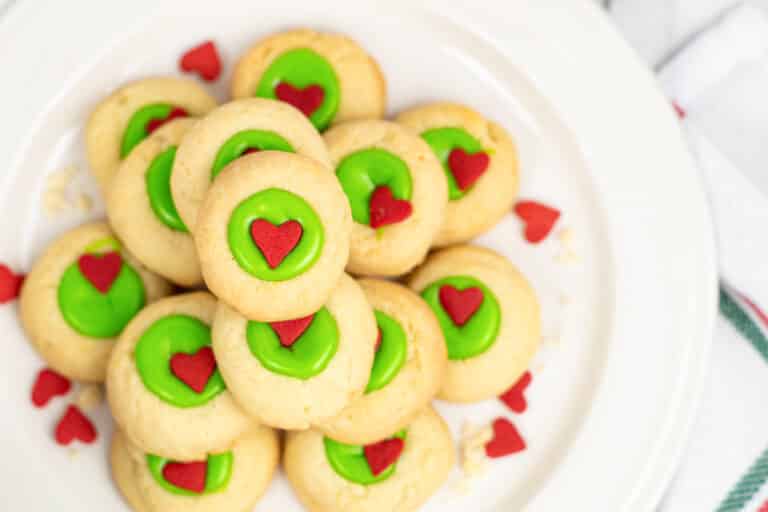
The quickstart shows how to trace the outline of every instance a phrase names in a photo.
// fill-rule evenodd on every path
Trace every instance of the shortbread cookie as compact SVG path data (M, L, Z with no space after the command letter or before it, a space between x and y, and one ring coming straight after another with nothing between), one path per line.
M454 402L473 402L497 396L512 386L527 369L539 343L541 327L539 305L534 291L523 275L503 256L488 249L472 246L459 246L434 253L409 277L409 286L422 295L437 316L446 340L449 362L445 382L437 397Z
M131 441L144 451L176 460L188 461L203 458L208 453L224 451L254 423L236 404L217 368L211 345L211 325L217 304L213 296L204 292L195 292L163 299L146 308L129 323L115 347L109 364L106 383L109 403L116 422Z
M254 427L237 440L229 450L209 454L197 461L181 462L146 453L136 446L120 431L116 430L112 439L110 460L113 479L131 507L136 512L210 512L251 510L265 492L273 476L279 460L279 444L276 432L264 426Z
M213 346L222 373L238 403L258 420L270 426L287 429L303 429L337 414L353 399L361 395L366 385L373 360L377 332L374 314L361 289L353 279L345 275L339 280L331 297L323 307L308 317L270 323L250 321L225 304L220 303L213 326Z
M439 162L425 142L408 130L394 123L374 120L345 123L330 129L325 136L338 178L350 203L354 222L348 271L355 274L393 276L406 273L422 261L442 224L448 197L447 185Z
M354 41L343 35L316 32L308 29L299 29L275 34L260 40L241 57L235 68L231 89L233 98L242 98L254 96L282 100L292 105L304 113L321 132L331 124L351 120L382 118L386 109L386 84L378 64Z
M106 197L107 212L110 223L119 238L140 261L153 271L179 285L186 287L194 287L202 284L202 276L193 239L178 213L170 192L170 176L178 145L185 133L196 121L192 118L173 120L157 130L140 144L125 158L110 182Z
M312 158L330 169L330 160L327 149L319 133L303 115L284 103L267 99L251 98L228 103L216 109L191 128L180 145L173 166L171 180L171 190L176 207L185 225L194 233L199 209L211 184L230 163L247 153L266 150L296 153Z
M480 114L465 106L451 103L434 103L415 108L402 113L397 117L396 121L416 131L427 141L442 164L448 184L450 200L446 211L444 224L434 243L438 247L467 241L493 227L509 210L517 194L519 185L517 152L514 143L503 127L486 119Z
M99 382L104 380L109 357L116 339L130 320L146 305L170 293L171 285L145 268L120 245L107 225L103 223L90 223L69 231L50 244L33 266L22 287L20 301L21 319L30 341L48 365L61 374L75 380Z
M141 141L168 120L180 117L197 116L207 113L216 106L216 100L211 96L194 80L171 77L155 77L129 83L116 90L108 97L98 104L90 116L86 128L86 148L91 170L102 189L106 190L107 185L120 163Z
M429 406L407 427L389 438L365 446L343 444L326 437L316 430L288 433L284 455L284 463L286 474L294 490L307 509L312 512L364 511L369 512L408 512L417 510L445 481L455 463L454 445L448 428L443 419Z
M447 351L440 325L428 305L420 297L404 286L384 280L364 279L359 282L375 312L379 334L374 362L364 395L354 400L338 415L332 419L318 423L318 429L335 440L347 443L362 444L374 442L402 429L432 400L442 385L447 365Z
M334 175L320 163L304 156L283 152L265 151L240 158L229 166L229 171L217 179L211 188L201 209L195 238L205 281L212 293L251 320L274 321L303 317L315 312L324 304L336 286L347 262L352 221L348 202Z

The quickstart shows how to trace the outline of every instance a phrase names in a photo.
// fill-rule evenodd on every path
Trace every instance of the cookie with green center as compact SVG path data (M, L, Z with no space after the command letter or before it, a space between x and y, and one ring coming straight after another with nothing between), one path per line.
M20 298L20 311L22 323L30 341L49 366L61 374L75 380L99 382L104 380L108 361L115 341L129 321L146 305L170 293L172 288L165 280L149 271L121 246L108 226L103 223L90 223L71 230L52 242L34 264L23 285Z
M146 266L160 275L181 286L194 287L202 284L202 276L193 239L178 213L170 191L170 175L178 146L185 132L196 122L193 118L175 120L161 127L136 147L123 161L111 181L106 194L107 215L112 226L119 238Z
M138 144L164 123L179 117L193 117L202 115L213 109L217 102L194 80L171 77L154 77L125 84L99 103L89 117L85 133L87 154L91 170L102 189L106 190L109 181L123 159L129 155Z
M377 62L354 41L343 35L317 32L307 29L298 29L271 35L255 43L238 61L232 79L231 93L234 98L260 97L280 100L293 106L307 116L318 130L323 131L333 124L353 120L382 118L386 109L386 84Z
M269 322L304 317L320 309L334 290L348 258L350 233L352 225L350 210L340 185L329 169L317 161L304 156L278 151L264 151L238 158L213 184L201 208L195 238L204 278L210 290L220 299L250 319Z
M334 416L365 390L374 358L374 350L377 332L374 314L362 290L352 278L345 275L336 283L334 292L322 307L309 315L272 322L261 322L248 319L221 302L213 324L213 346L220 369L238 403L250 414L264 424L283 429L305 429Z
M319 423L317 428L332 439L345 443L358 444L371 443L405 427L436 395L443 382L447 366L447 353L443 335L436 317L424 300L405 286L388 281L363 278L359 283L375 312L379 334L379 342L364 395L354 400L335 417Z
M283 461L286 475L293 489L306 508L313 512L330 512L342 510L363 510L373 512L410 512L419 509L445 481L455 463L453 440L446 424L431 406L420 411L406 428L365 445L356 445L341 443L325 436L317 430L291 432L287 435Z
M143 451L175 460L195 460L226 449L254 423L237 406L222 377L212 350L211 325L216 308L216 299L206 292L195 292L163 299L144 309L127 326L114 349L107 372L107 397L116 422L127 437Z
M447 187L440 165L427 143L408 130L395 123L371 120L345 123L331 128L324 136L334 163L337 177L350 204L354 221L350 255L347 270L353 274L364 275L397 276L407 272L424 259L431 244L442 224L448 196Z
M396 118L397 122L415 131L429 144L441 163L449 190L450 199L446 211L444 223L435 241L435 245L442 246L465 242L490 229L508 212L518 193L518 161L516 148L512 139L503 127L486 119L479 113L466 106L450 103L434 103L417 107L402 113Z
M268 99L250 98L227 103L216 109L202 119L188 131L178 149L172 170L171 183L172 196L182 221L194 233L200 207L212 183L225 173L227 167L243 155L259 151L280 151L299 154L313 159L330 169L330 159L322 138L312 124L299 112L282 102Z
M473 402L497 396L513 385L529 366L538 346L541 332L540 309L534 290L522 274L503 255L481 247L464 245L442 250L432 254L408 279L409 286L423 297L436 315L445 337L449 361L446 376L438 397L452 402Z
M279 459L279 444L276 432L266 427L253 427L224 451L210 453L198 459L183 461L164 458L146 452L132 443L120 430L116 430L112 438L110 460L112 476L118 488L131 507L138 512L213 512L225 510L251 510L265 492L275 472Z

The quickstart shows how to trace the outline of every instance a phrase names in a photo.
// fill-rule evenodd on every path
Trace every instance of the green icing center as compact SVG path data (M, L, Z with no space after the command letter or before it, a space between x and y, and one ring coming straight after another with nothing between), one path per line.
M364 446L346 444L324 437L324 445L326 457L333 470L341 477L351 482L362 485L368 485L380 483L391 477L396 472L397 462L388 467L377 476L373 475L364 453ZM406 441L407 430L403 430L392 436Z
M284 281L295 277L309 270L320 256L324 243L324 230L318 215L304 199L284 189L270 188L259 192L245 199L234 209L228 224L228 240L230 251L240 267L252 276L265 281ZM272 269L253 239L251 232L251 224L258 219L263 219L276 226L292 220L301 224L303 232L299 241L276 268Z
M376 148L359 150L348 155L339 163L336 173L350 204L354 221L364 225L370 225L370 199L375 189L380 186L385 186L389 187L394 197L401 200L410 200L412 193L412 178L408 167L402 159L388 151Z
M167 118L173 109L173 105L161 103L159 104L152 104L142 107L133 114L128 123L123 135L121 146L120 155L121 159L126 157L133 149L136 146L148 136L147 129L147 125L150 121Z
M209 494L219 492L225 489L230 480L233 467L234 458L232 452L227 452L222 454L208 455L207 462L205 488L202 494ZM151 454L147 454L146 457L148 467L155 481L167 491L177 495L190 496L198 496L199 494L189 490L177 486L167 481L163 475L163 470L166 465L174 461Z
M163 401L179 408L186 408L203 406L227 388L217 368L213 373L202 392L198 394L174 375L170 366L170 360L176 353L195 354L203 347L211 345L210 327L199 319L191 316L174 314L159 319L144 331L135 348L135 360L139 375L146 388Z
M152 210L156 216L164 225L173 230L187 233L188 229L180 218L171 195L170 181L173 163L175 158L177 147L172 146L156 156L148 168L145 176L147 192Z
M327 366L337 352L339 341L339 334L336 322L330 312L324 307L315 313L311 323L291 347L286 347L281 344L278 336L268 323L253 321L248 322L246 330L246 339L251 352L267 370L282 375L302 380L306 380L320 374Z
M124 261L116 278L107 293L102 293L81 273L77 260L66 268L59 283L57 291L58 306L63 318L72 329L82 335L94 338L112 338L118 336L126 325L145 305L145 291L143 282L137 271ZM97 255L112 250L120 251L119 244L112 238L98 241L85 248L84 253Z
M459 187L453 174L449 166L449 156L452 150L458 148L463 150L468 154L473 154L485 151L481 144L477 139L462 128L456 127L446 127L427 130L420 135L431 147L442 165L448 182L450 200L459 200L469 191L462 191Z
M245 130L237 133L230 137L219 149L214 160L211 171L211 180L215 179L224 167L241 156L250 149L261 151L271 150L289 152L296 152L291 144L284 138L280 135L272 131L260 130Z
M277 99L275 89L281 82L285 82L298 89L304 89L309 86L316 85L320 86L324 91L323 102L308 118L319 131L325 130L332 121L338 110L341 97L341 90L338 78L333 68L327 60L312 50L305 48L299 48L287 51L276 58L262 75L256 90L256 96L266 98Z
M501 311L497 299L490 289L477 279L466 276L451 276L436 281L423 290L421 294L437 316L446 340L449 360L460 360L467 359L480 355L490 348L496 339L500 327ZM443 308L439 298L440 288L445 285L450 285L461 291L468 288L477 287L481 289L484 297L481 305L463 326L456 325L448 314Z
M406 334L399 322L392 317L376 309L375 314L378 327L381 333L381 343L375 357L368 384L365 390L366 394L381 389L390 383L400 371L405 363L407 356L407 339Z

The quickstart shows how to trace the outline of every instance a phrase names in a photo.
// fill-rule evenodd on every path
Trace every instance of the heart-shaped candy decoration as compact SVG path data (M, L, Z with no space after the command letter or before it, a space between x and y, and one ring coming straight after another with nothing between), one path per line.
M554 225L560 216L560 211L540 203L533 201L520 201L515 205L514 210L517 215L522 219L525 224L524 235L527 241L535 244L545 239L551 231Z
M382 226L400 222L408 218L412 212L412 206L410 202L406 200L401 200L394 197L390 188L386 186L378 186L372 194L369 205L370 211L370 226L375 229Z
M162 474L164 479L168 482L177 487L200 494L204 492L205 488L207 472L207 461L184 462L169 462L163 467Z
M164 118L157 119L153 119L148 122L146 126L146 130L147 134L151 134L160 127L174 119L179 118L187 117L189 115L185 109L178 107L174 107L168 115Z
M180 61L180 68L186 72L195 72L202 78L207 81L215 81L219 76L221 72L221 61L216 47L212 41L208 41L200 45L187 51L182 57Z
M120 272L122 264L122 258L120 252L112 251L102 255L90 254L83 254L78 260L78 266L80 271L87 280L100 292L104 294L108 292Z
M498 418L493 423L494 438L485 445L486 456L493 458L501 457L519 452L526 448L526 444L516 428L511 422L504 418Z
M322 105L325 95L324 89L318 85L310 85L302 89L296 87L286 82L280 82L275 88L275 96L282 101L290 104L302 112L305 116L309 117Z
M397 461L401 454L404 448L404 443L403 439L397 438L391 438L364 447L364 454L373 475L377 476Z
M301 318L283 321L271 322L270 325L277 335L282 346L287 347L291 347L296 341L306 330L309 326L314 318L314 314Z
M0 264L0 304L12 301L18 296L25 277L23 274L16 274L7 266L3 264Z
M197 393L201 393L205 388L211 376L216 369L216 361L211 347L206 346L201 348L194 354L177 353L172 356L170 360L170 364L171 372L180 380Z
M67 394L71 388L70 380L47 368L40 371L33 386L31 397L33 404L37 407L44 407L53 397Z
M55 429L55 439L58 444L67 445L73 440L77 439L85 443L92 443L97 437L97 432L91 421L74 405L70 405L57 425Z
M448 159L448 166L460 190L465 191L469 189L482 175L488 168L490 161L488 154L484 152L469 154L460 148L455 148L450 153Z
M483 291L477 287L468 288L461 291L450 285L442 285L439 291L439 299L442 306L455 325L464 326L476 312L482 304L484 299Z
M275 269L296 246L299 242L303 233L302 225L298 221L292 220L277 226L264 219L257 219L250 225L251 236L255 244L260 250L267 262L270 268Z
M515 384L499 397L501 401L507 405L511 410L517 413L521 413L525 411L527 407L527 402L524 393L525 389L530 385L532 378L530 371L526 371L518 380Z

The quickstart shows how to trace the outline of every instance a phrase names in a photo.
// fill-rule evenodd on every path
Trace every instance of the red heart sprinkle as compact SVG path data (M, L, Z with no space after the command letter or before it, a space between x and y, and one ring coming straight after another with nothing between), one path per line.
M408 201L394 198L391 189L386 186L378 186L372 194L369 205L370 217L370 226L375 229L382 226L400 222L408 218L412 212L412 204Z
M450 153L448 159L448 166L451 171L460 190L465 191L469 189L482 175L487 170L490 160L488 154L484 152L469 154L460 148L455 148Z
M674 107L675 112L680 119L684 119L687 115L686 111L676 102L673 101L672 103L673 109Z
M380 348L382 341L382 333L380 328L377 328L377 338L375 344L375 353L376 351L377 353Z
M17 298L25 277L23 274L16 274L7 266L3 264L0 264L0 304L7 303Z
M517 381L517 382L498 398L504 403L513 411L517 413L523 413L527 408L527 403L524 392L531 382L532 378L530 371L526 371Z
M65 395L71 390L71 385L70 380L47 368L39 372L32 389L31 398L33 404L37 407L44 407L54 396Z
M219 76L221 72L221 61L215 44L211 41L207 41L198 46L191 49L184 54L180 61L180 67L182 71L189 72L196 72L199 76L207 81L215 81Z
M278 99L282 101L290 104L299 110L307 117L311 116L322 104L324 100L324 89L318 85L310 85L302 89L296 87L286 82L279 82L275 88L275 94Z
M404 448L404 441L399 438L391 438L364 447L364 454L373 475L377 476L398 460Z
M547 237L554 225L561 215L560 211L540 203L533 201L519 201L514 208L514 212L526 223L524 234L527 241L531 243L538 243Z
M306 330L309 326L314 318L314 314L302 318L273 322L271 322L270 325L277 335L282 346L287 347L291 347L296 341Z
M519 433L516 427L508 420L504 418L498 418L493 423L494 438L485 445L486 456L493 458L497 458L523 451L526 447L526 443Z
M78 265L81 272L93 285L100 293L107 293L120 272L122 264L122 258L119 252L113 251L102 255L86 254L82 255L78 261Z
M213 351L208 345L199 349L195 354L177 353L170 358L170 364L171 372L180 380L197 393L201 393L204 390L207 383L217 366Z
M301 224L294 220L285 222L278 227L268 221L263 219L257 219L252 223L250 228L253 241L258 247L268 263L269 267L273 269L280 265L284 259L295 247L299 242L303 233L303 229Z
M72 440L77 439L85 443L92 443L97 437L97 433L95 428L91 421L74 405L69 405L64 415L55 428L55 439L58 444L64 445L68 445Z
M758 512L768 512L768 500L766 500L757 511Z
M166 481L177 487L182 488L200 494L205 490L207 471L207 461L196 461L187 463L175 462L170 462L165 464L162 471L163 476Z
M442 285L439 291L439 299L443 308L457 326L463 326L472 317L482 304L484 297L483 291L477 287L468 288L461 291L450 285Z
M151 119L146 125L145 129L147 134L151 134L160 127L174 119L179 118L187 117L188 115L187 111L179 107L174 107L168 115L164 118Z

